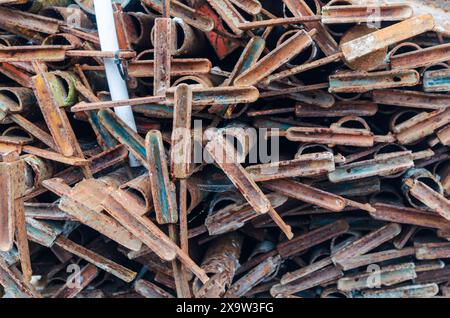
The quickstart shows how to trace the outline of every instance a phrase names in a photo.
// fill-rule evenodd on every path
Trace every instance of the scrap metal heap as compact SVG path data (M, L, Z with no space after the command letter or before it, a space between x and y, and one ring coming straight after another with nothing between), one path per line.
M123 0L114 2L114 22L120 51L101 50L93 0L0 0L0 297L145 297L149 298L256 297L450 297L450 62L450 8L446 1L400 0L369 1L351 0ZM112 60L128 86L129 100L111 100L105 63ZM112 108L131 106L138 131L128 126Z

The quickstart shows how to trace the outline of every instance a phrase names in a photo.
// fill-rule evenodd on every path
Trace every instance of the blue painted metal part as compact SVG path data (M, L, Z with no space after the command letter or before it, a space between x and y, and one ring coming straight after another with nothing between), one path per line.
M98 111L98 117L101 123L112 136L122 144L124 144L129 150L137 159L141 163L146 167L148 167L146 157L146 153L143 139L140 135L133 131L112 111L108 109Z
M247 70L258 61L266 45L266 43L264 39L260 37L254 37L248 44L242 53L239 63L241 65L237 65L238 69L233 73L234 77L228 80L232 81L238 76ZM227 113L229 117L235 105L228 105L222 109L216 110L218 115L223 116Z
M105 128L106 127L102 126L99 120L98 115L96 111L90 111L85 113L87 114L90 123L97 134L99 135L101 145L104 150L111 148L117 145L117 142Z
M31 240L46 247L51 247L60 234L62 233L63 229L60 225L55 222L48 221L50 222L36 220L34 219L29 219L26 224L27 233Z
M384 155L384 157L381 156L372 160L361 161L347 165L336 167L336 170L328 174L329 180L334 183L342 182L361 179L370 177L391 175L408 169L414 166L411 152L407 151L405 152L401 152Z
M166 157L163 145L162 136L159 130L152 130L147 133L145 143L146 147L148 164L152 195L157 222L160 224L174 223L178 222L178 218L175 187L169 179L169 174Z
M253 42L248 51L247 55L243 61L242 64L239 74L236 74L236 76L244 72L245 71L251 67L259 58L261 54L265 47L265 41L264 39L259 37L255 37Z
M424 73L423 82L423 87L426 92L450 92L450 68L447 69L428 71Z
M133 111L139 113L141 113L147 116L154 118L173 118L174 110L174 108L169 106L152 104L147 104L149 105L133 106Z
M369 73L351 72L333 75L329 77L329 84L330 82L329 91L331 93L362 93L377 89L385 89L389 88L415 86L420 82L420 76L416 70L400 70L398 71L375 72Z

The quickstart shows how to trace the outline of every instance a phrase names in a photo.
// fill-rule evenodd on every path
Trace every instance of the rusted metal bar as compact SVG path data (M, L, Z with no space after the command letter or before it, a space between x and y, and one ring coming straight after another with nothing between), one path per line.
M417 231L417 227L415 226L405 226L407 227L403 227L402 231L399 236L396 237L393 241L393 245L398 249L403 249L410 239L415 235Z
M113 58L117 55L113 52L92 51L80 50L74 50L72 45L36 45L32 46L0 47L0 62L30 62L34 61L55 62L61 62L70 57L100 57ZM135 52L127 52L125 51L118 53L118 57L123 58L131 58L135 57Z
M321 21L322 16L314 15L312 16L306 16L287 18L276 18L265 20L247 21L243 23L240 23L236 26L240 29L245 31L254 29L258 29L266 27L270 27L282 25L295 24L300 24L306 22L312 22Z
M66 115L65 111L58 106L54 98L50 82L55 79L55 74L43 73L33 77L33 88L40 107L45 119L54 139L58 152L65 156L70 156L74 155L81 158L85 158ZM92 173L89 167L84 167L83 172L86 177L92 177Z
M402 21L411 18L413 15L413 10L408 4L391 5L389 4L385 5L340 5L324 6L322 9L322 23L327 24L358 23L372 23L386 21ZM373 15L376 10L376 16Z
M258 90L252 86L244 86L242 87L219 87L209 88L193 87L192 90L193 94L192 101L193 109L196 110L202 109L206 106L215 105L224 105L244 103L250 103L256 101L259 96ZM174 105L174 95L175 89L172 88L167 91L166 100L169 105Z
M252 15L256 15L260 13L262 9L262 6L259 0L230 0L231 4L232 3L239 8Z
M441 229L446 230L450 228L450 222L443 218L438 215L432 214L426 211L419 209L403 207L388 204L380 203L376 203L372 206L375 208L375 211L370 212L371 216L377 219L390 222L394 222L404 224L408 224L431 228Z
M63 61L65 58L67 48L64 46L47 45L45 46L31 46L9 47L0 47L0 62L13 62L18 61L22 62L41 61Z
M418 277L417 277L415 282L418 284L422 284L435 283L437 284L448 281L449 273L449 268L450 267L446 266L444 268L440 269L432 270L419 273L418 272Z
M277 246L277 251L283 258L287 258L293 256L302 252L310 248L333 238L348 231L349 227L348 223L344 220L340 220L333 223L324 226L309 232L303 235L298 236L294 239L290 241L282 243Z
M435 46L425 49L420 49L416 51L406 53L397 55L391 57L390 62L392 69L416 68L430 66L434 65L441 62L445 62L449 60L450 56L450 45L446 44Z
M48 247L52 247L56 246L60 247L65 251L77 256L85 260L101 269L106 271L127 282L131 282L136 277L136 273L80 245L68 239L62 235L62 228L55 227L51 224L27 218L27 230L31 240Z
M79 221L106 235L120 244L132 250L139 250L141 246L141 242L113 219L108 216L91 209L87 204L87 202L83 202L81 198L76 196L75 191L79 192L83 190L83 186L78 186L78 191L75 187L73 190L60 179L50 179L43 182L43 184L46 188L55 193L62 196L62 198L59 204L59 208Z
M23 146L22 148L23 152L31 154L50 160L63 163L66 164L76 166L87 166L90 162L86 159L84 159L72 156L65 156L58 153L38 148L31 146Z
M0 72L4 75L13 80L19 84L24 87L31 88L31 77L30 77L28 72L23 71L9 63L1 63L0 66Z
M450 145L450 125L448 125L446 126L438 131L437 131L436 135L441 144L448 146Z
M174 119L171 143L171 172L173 177L183 179L189 176L191 165L191 148L192 144L191 135L191 123L192 101L192 90L187 84L180 84L175 91Z
M211 297L215 298L221 296L226 292L225 288L230 285L236 272L236 270L239 265L239 258L242 246L242 236L236 233L231 233L224 236L220 237L211 244L205 254L203 260L201 267L207 273L212 275L209 281L202 285L198 282L194 282L193 291L196 298Z
M290 86L286 88L276 89L271 90L261 93L259 97L263 98L280 96L284 96L288 95L291 99L315 105L326 108L333 107L335 100L330 94L320 91L320 89L328 88L330 83L323 83L319 84L294 86Z
M450 256L449 251L450 251L448 243L428 243L422 244L418 243L420 244L415 244L414 249L415 247L415 255L417 259L422 260L432 260L436 259L449 258Z
M427 298L432 297L438 294L439 288L437 284L425 284L423 285L410 285L401 287L386 289L377 290L369 291L362 291L362 298Z
M163 232L148 218L141 215L132 214L134 209L128 209L123 205L127 205L127 201L120 201L121 195L109 195L102 204L102 207L145 244L162 258L166 260L173 260L175 256L178 256L179 260L203 282L208 281L208 277L193 261L186 253L182 250ZM115 199L119 197L119 201ZM123 191L119 189L118 192Z
M334 124L329 128L292 127L289 128L285 131L272 131L268 133L268 136L284 136L290 141L314 143L333 145L341 145L359 147L372 147L376 141L383 142L388 142L394 140L393 136L389 135L385 136L375 136L370 130L366 129L343 128L339 122L338 124Z
M173 290L177 289L176 288L175 282L172 276L168 276L160 272L159 272L155 275L155 279L154 277L155 282L162 284L164 286Z
M378 111L378 105L374 103L370 102L360 101L356 101L351 103L343 102L338 102L331 108L327 109L315 106L313 106L301 103L297 103L295 107L295 115L302 118L309 117L331 117L354 116L371 116L375 115Z
M308 154L299 156L295 159L287 161L283 161L266 164L254 165L247 167L246 170L254 181L258 182L279 179L294 177L307 177L318 176L335 170L334 155L329 152L324 152L322 153Z
M266 43L264 39L260 37L253 37L248 43L244 49L239 59L228 77L220 86L229 86L235 81L236 77L240 75L251 67L254 66L266 47ZM224 111L218 106L214 106L209 109L209 113L214 113L225 114L225 116L230 116L236 105L231 105Z
M292 198L305 202L319 206L331 211L338 212L342 211L347 206L351 206L370 211L374 210L369 205L359 204L358 203L313 187L292 180L282 179L284 180L269 181L263 182L263 187L267 188L271 190Z
M171 173L173 178L181 178L180 183L180 209L179 213L180 225L180 241L183 251L188 255L188 236L187 213L187 184L185 179L189 176L191 168L191 123L192 101L192 90L187 84L182 84L177 86L175 93L174 118L171 142ZM191 295L185 269L176 262L178 261L173 261L174 276L177 288L177 296L190 299ZM169 230L174 233L176 232L174 226L170 226ZM155 209L158 216L158 208L156 203ZM152 189L153 191L153 182L151 177ZM149 161L152 156L148 155ZM169 199L171 201L172 195Z
M374 159L352 163L347 165L338 166L333 172L328 173L329 180L334 183L354 180L376 176L387 176L405 171L414 166L411 153L409 151L405 152L399 152L376 155Z
M25 217L23 197L26 191L25 176L25 162L21 160L14 154L2 155L0 166L0 175L3 185L3 190L1 204L2 208L1 219L1 227L0 251L6 252L13 248L14 238L18 250L21 263L22 274L24 281L30 282L32 273L28 243L25 227Z
M332 265L331 257L327 257L323 259L301 268L295 271L291 272L289 272L283 275L280 281L282 285L286 285L304 277L306 277L309 275L330 265Z
M210 137L210 142L206 145L206 149L216 162L228 175L228 176L233 183L241 192L257 213L263 214L268 213L289 239L293 237L290 226L287 225L279 216L261 190L251 178L242 166L235 161L236 156L235 151L222 136L216 134L211 136Z
M204 74L208 74L211 69L211 63L208 59L194 58L171 58L170 77L179 76L193 75ZM137 78L148 77L154 77L154 60L134 60L129 63L127 71L129 76ZM99 66L82 65L82 69L88 71L102 71L105 67Z
M189 255L189 237L188 222L187 197L188 193L187 182L186 180L180 180L180 190L179 195L180 199L179 208L179 243L182 251L188 255ZM180 291L180 295L191 298L191 292L189 286L189 281L187 269L181 265L180 272L180 278L181 282L178 284L183 286L183 291Z
M188 6L178 1L171 1L170 12L171 16L180 18L187 23L205 32L211 32L214 28L214 21L210 18L202 14ZM162 2L159 0L142 0L143 4L159 12L162 12Z
M450 110L447 108L439 110L429 113L422 113L416 116L405 122L399 127L397 127L396 137L401 144L410 144L434 133L436 129L438 129L447 124L449 121Z
M432 2L433 3L416 0L412 0L408 2L417 14L422 14L427 12L432 14L435 18L436 22L436 28L435 26L436 31L448 34L448 28L445 24L445 22L448 17L448 13L444 10L446 3L442 1ZM377 4L379 3L375 0L364 1L360 0L351 0L351 4L366 4L368 3ZM386 0L385 3L393 4L398 3L396 0ZM436 6L430 6L430 4L434 4Z
M95 33L85 32L79 29L63 25L59 27L62 32L63 32L74 35L80 38L81 39L91 42L93 45L93 47L100 47L100 41L98 35Z
M133 281L137 274L134 272L110 260L75 243L69 240L62 236L59 236L55 242L56 246L62 247L66 251L79 257L116 276L127 282Z
M175 297L163 289L150 282L143 279L140 279L136 281L135 286L134 288L136 292L146 298L173 298Z
M291 113L295 112L295 108L293 107L288 107L286 108L277 108L271 109L255 110L251 110L247 112L247 115L250 117L269 116L273 115L277 115Z
M398 249L372 253L367 254L353 257L347 261L342 265L342 269L346 271L357 268L383 262L385 261L392 260L409 256L414 255L415 251L413 247L408 247L398 250Z
M391 286L415 279L417 276L414 263L405 263L403 264L392 265L383 267L377 272L379 279L375 287L387 286ZM362 273L351 274L338 280L338 289L344 291L354 291L364 289L370 289L374 287L370 279L374 274L371 272L360 272Z
M411 18L388 27L374 32L370 34L348 42L342 45L342 52L346 60L350 62L381 49L415 36L432 30L436 26L432 15L428 14Z
M234 34L230 32L229 28L225 26L223 20L211 6L205 1L204 1L197 6L195 11L202 15L207 17L211 21L212 25L211 31L207 31L205 34L209 42L212 46L219 59L223 59L234 51L243 44L238 40Z
M117 146L112 148L90 158L91 166L93 173L97 173L103 170L111 167L120 163L124 161L128 154L128 153L121 144ZM80 170L75 169L72 167L55 174L54 177L63 179L68 185L72 185L82 180L84 176ZM37 196L47 191L42 185L24 196L24 200L28 200Z
M0 1L0 29L0 125L0 178L5 184L0 219L0 297L201 298L205 297L350 298L379 297L447 297L450 272L445 262L448 257L450 176L448 148L450 144L448 57L449 13L444 1L356 0L263 2L258 0L123 0L113 4L113 22L118 35L119 51L100 51L93 1L74 0L78 6L71 8L69 0ZM113 59L127 87L129 99L110 101L103 58ZM138 132L132 131L110 108L132 106ZM81 277L69 276L66 267L73 264L83 269ZM128 168L129 155L136 157L142 167ZM21 185L15 196L9 189L12 184Z
M395 223L391 223L378 229L355 241L339 250L332 255L332 259L333 263L343 266L347 262L351 262L351 259L354 257L360 256L370 251L376 247L389 240L393 238L399 234L401 230L401 226Z
M419 84L420 80L420 76L418 72L414 70L401 70L399 71L395 70L393 71L373 72L369 73L347 72L340 74L333 75L329 77L330 83L329 91L332 93L364 93L372 90L402 87L410 87Z
M324 25L317 21L318 22L304 22L306 29L310 31L316 29L318 33L315 40L322 51L328 56L338 53L339 50L338 45L332 36L325 27ZM292 13L296 17L303 17L314 16L313 12L305 1L301 0L283 0L283 2Z
M104 204L106 209L110 215L141 241L161 258L169 261L175 259L176 253L167 241L163 241L159 239L160 230L152 223L150 219L146 219L142 216L131 214L133 210L131 209L127 210L124 205L120 196L118 196L116 200L111 197L108 197Z
M173 259L172 262L173 275L178 298L191 298L191 292L189 284L189 278L188 273L177 259ZM176 244L180 244L179 241L179 235L177 227L173 224L169 224L169 236Z
M310 70L324 66L330 63L336 62L341 60L343 56L342 53L337 53L311 62L296 66L287 70L282 71L278 73L271 74L264 79L262 83L267 85L275 81L278 81L294 75L297 75Z
M170 86L170 78L171 56L171 49L170 45L171 41L171 20L168 18L156 18L155 21L154 33L155 35L155 48L154 71L154 96L164 96L166 91ZM163 10L164 12L164 5Z
M10 114L9 117L12 121L27 130L30 134L31 135L35 137L54 150L57 150L57 147L54 142L53 137L31 122L24 117L18 114Z
M13 246L16 222L15 209L15 200L20 198L25 193L25 183L19 184L20 179L21 169L24 170L23 163L19 161L13 162L4 162L6 158L2 158L0 166L2 184L5 186L2 189L2 200L1 217L2 221L0 223L2 227L0 245L0 250L4 252L9 251Z
M210 235L218 235L236 230L244 226L246 222L253 219L259 215L248 202L240 204L238 203L229 205L222 209L214 212L208 216L205 222L205 225ZM275 209L287 201L287 197L276 194L268 194L267 198Z
M124 14L121 6L116 4L113 4L113 15L115 30L117 36L118 46L121 49L131 49L132 45L131 44L131 36L128 31L127 28L128 16Z
M116 52L101 51L83 50L70 50L66 51L66 56L69 57L93 57L110 58L129 59L134 58L135 56L135 52L133 51L125 51L127 50Z
M130 106L136 106L160 102L165 100L165 98L161 96L154 96L150 97L147 97L130 99L126 100L110 101L102 101L89 103L81 102L71 107L71 111L74 112L94 110L102 109L106 108L110 108L129 105Z
M91 264L89 264L83 267L78 275L79 275L81 283L77 284L74 283L69 285L67 284L63 285L53 296L53 298L73 298L85 288L98 276L99 273L98 268Z
M428 109L439 109L448 107L450 104L450 99L446 95L425 93L416 91L398 90L378 90L373 92L373 100L375 103L382 104L397 106L417 108Z
M89 111L84 113L87 117L87 119L91 126L94 131L98 143L105 151L109 148L117 145L117 143L104 127L100 124L97 112L93 111ZM79 64L74 66L74 67L77 74L80 78L80 80L74 78L74 85L80 95L81 95L89 101L92 102L98 102L99 98L93 94L92 89L86 77Z
M53 34L57 33L61 24L61 21L43 16L21 11L8 9L3 6L0 10L1 24L0 22L1 28L10 32L34 41L43 41L43 36L39 33Z
M343 272L334 266L329 266L321 270L317 271L294 282L283 285L281 284L274 285L270 290L271 295L275 296L279 295L282 296L294 294L301 291L306 290L319 285L324 284L328 282L333 281L343 276Z
M48 220L52 220L71 221L76 220L66 214L57 207L57 204L39 203L31 203L27 202L25 205L25 215L27 218L31 218L39 220L41 219Z
M308 33L304 31L300 31L287 40L281 45L272 51L259 61L236 78L233 85L240 86L254 85L277 69L312 44L312 38L315 34L314 30Z
M27 0L1 0L0 4L1 3L2 4L9 5L7 4L11 5L18 4L23 4L27 2Z
M239 24L245 21L243 16L240 13L231 3L233 0L227 1L229 0L208 0L208 2L211 6L219 15L224 21L227 25L236 35L240 36L243 32L238 27Z
M243 296L250 290L264 279L268 277L273 274L281 264L281 259L278 255L278 257L270 257L265 261L257 266L237 281L233 283L227 292L226 291L225 297L232 298L237 298Z
M33 138L30 136L22 136L15 134L18 133L23 130L18 127L14 127L14 126L5 130L2 136L0 136L0 140L2 143L20 146L22 147L33 142Z
M450 208L450 201L443 196L442 194L437 192L427 185L421 181L416 179L407 179L405 182L405 186L409 188L409 193L417 199L425 204L427 207L436 212L447 220L450 220L450 214L449 216Z
M15 222L16 222L15 237L16 244L19 254L22 274L24 280L28 282L31 281L32 275L32 271L30 255L30 251L28 243L28 240L25 223L25 218L24 203L22 198L15 200L14 204Z

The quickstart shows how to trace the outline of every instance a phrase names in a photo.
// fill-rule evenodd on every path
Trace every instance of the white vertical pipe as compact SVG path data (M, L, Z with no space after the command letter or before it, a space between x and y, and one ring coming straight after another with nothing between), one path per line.
M99 37L102 51L108 51L115 52L119 50L119 46L118 42L113 13L112 0L94 0L95 13ZM104 58L104 65L112 101L119 100L129 99L128 91L125 80L121 76L117 67L117 66L112 58ZM126 123L129 127L135 131L137 130L132 110L130 106L123 106L119 107L115 107L114 110L118 117ZM130 154L130 166L135 167L140 166L140 164L135 157Z

